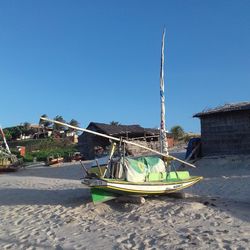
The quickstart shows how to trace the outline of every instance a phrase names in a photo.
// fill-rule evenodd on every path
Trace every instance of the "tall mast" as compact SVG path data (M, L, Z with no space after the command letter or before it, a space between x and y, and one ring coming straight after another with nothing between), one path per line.
M165 38L165 27L163 32L162 39L161 58L160 78L160 91L161 109L161 114L160 133L160 139L161 153L164 153L168 155L168 145L166 133L165 120L165 104L164 85L164 56Z

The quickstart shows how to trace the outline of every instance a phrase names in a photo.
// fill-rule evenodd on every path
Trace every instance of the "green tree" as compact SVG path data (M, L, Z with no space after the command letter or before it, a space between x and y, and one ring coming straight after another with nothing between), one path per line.
M183 138L184 134L184 131L182 127L178 125L174 126L170 129L171 134L172 133L174 137L174 139L179 139Z
M27 135L31 134L32 130L31 132L31 124L28 122L24 122L22 128L21 129L23 134Z
M13 139L15 140L21 136L22 132L21 126L15 126L17 127L13 127L10 129L10 133L12 138Z
M3 129L4 134L7 141L11 140L12 138L12 136L9 130L10 129L5 129L7 128ZM0 137L1 138L3 139L1 136Z

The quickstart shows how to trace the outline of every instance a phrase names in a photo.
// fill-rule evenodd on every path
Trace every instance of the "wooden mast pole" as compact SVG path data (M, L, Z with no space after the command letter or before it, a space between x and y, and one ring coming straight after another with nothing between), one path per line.
M164 56L165 38L165 27L163 32L162 39L161 58L160 78L160 94L161 106L160 133L160 146L161 153L168 155L168 145L166 133L165 116L165 103L164 84Z

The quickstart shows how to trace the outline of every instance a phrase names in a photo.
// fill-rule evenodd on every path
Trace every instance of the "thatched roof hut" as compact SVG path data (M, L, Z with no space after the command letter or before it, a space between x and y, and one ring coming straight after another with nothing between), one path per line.
M202 154L203 156L218 155L245 154L250 154L250 102L243 102L239 103L231 104L227 104L215 108L206 110L196 114L192 117L198 117L201 121L201 136Z
M249 111L250 109L250 102L242 102L240 103L227 104L220 106L219 106L215 108L207 109L201 112L194 115L193 117L202 117L215 114L228 112L232 112L237 111L235 112L242 111Z
M88 129L91 128L98 132L110 135L117 137L129 137L129 138L133 137L137 137L139 135L152 135L159 134L159 130L155 129L150 129L144 128L139 125L119 125L121 124L116 125L100 123L95 122L91 122L88 126Z
M139 125L116 125L100 123L95 122L91 122L86 129L90 130L108 135L119 138L125 138L131 140L143 141L147 143L158 142L159 138L159 129L144 128ZM105 153L110 145L109 139L94 135L89 133L83 132L78 139L78 144L79 150L83 155L87 159L92 159L99 155ZM169 133L168 138L173 138ZM131 153L134 149L130 149ZM138 152L138 149L135 150Z

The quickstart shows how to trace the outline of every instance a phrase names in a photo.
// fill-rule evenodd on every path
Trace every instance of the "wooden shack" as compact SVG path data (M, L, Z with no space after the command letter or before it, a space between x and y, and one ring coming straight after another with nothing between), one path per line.
M144 128L139 125L115 125L93 122L88 125L87 129L90 130L108 135L119 138L124 138L128 140L132 140L149 147L156 149L158 149L159 145L159 129ZM85 159L93 159L96 157L101 156L107 154L109 149L110 143L109 139L94 135L89 133L83 132L78 139L78 148L81 153ZM127 152L132 155L140 154L141 153L146 153L136 147L127 147ZM171 147L173 145L173 137L171 134L167 134L168 141Z
M202 112L198 113L193 116L194 117L200 118L201 124L201 144L202 156L221 155L249 154L250 154L250 102L241 102L243 103L232 104L228 104L212 109L206 110Z

